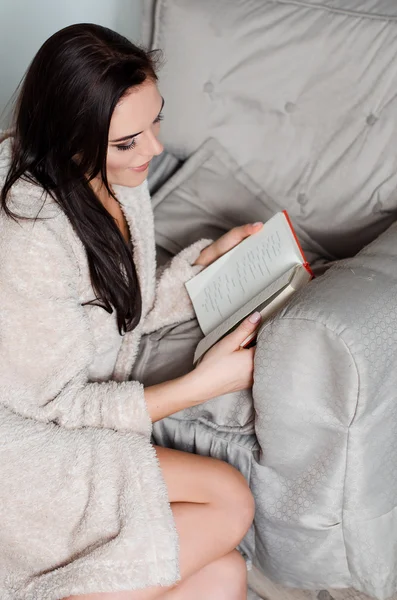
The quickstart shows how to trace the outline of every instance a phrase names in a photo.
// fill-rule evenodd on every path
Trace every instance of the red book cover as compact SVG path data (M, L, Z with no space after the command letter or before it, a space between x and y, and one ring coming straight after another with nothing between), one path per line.
M314 275L308 262L305 256L302 248L291 221L287 211L285 210L282 211L289 225L295 240L302 256L304 268L308 271L311 276L314 277Z

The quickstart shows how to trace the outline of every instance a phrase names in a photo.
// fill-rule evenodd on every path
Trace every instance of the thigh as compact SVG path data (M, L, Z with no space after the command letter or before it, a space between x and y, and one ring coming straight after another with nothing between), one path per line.
M170 503L182 502L206 503L211 502L226 505L236 503L246 498L250 493L247 482L241 473L229 464L219 459L194 454L173 449L156 446L156 452L167 488Z

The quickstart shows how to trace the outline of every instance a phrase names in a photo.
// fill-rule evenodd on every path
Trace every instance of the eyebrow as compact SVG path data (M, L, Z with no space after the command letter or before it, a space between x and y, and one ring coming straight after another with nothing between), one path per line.
M133 134L128 135L114 140L110 140L111 143L113 143L125 141L133 138L141 134L142 132L141 130L140 132ZM162 103L161 108L155 120L158 118L162 111L164 106L164 98L162 98Z

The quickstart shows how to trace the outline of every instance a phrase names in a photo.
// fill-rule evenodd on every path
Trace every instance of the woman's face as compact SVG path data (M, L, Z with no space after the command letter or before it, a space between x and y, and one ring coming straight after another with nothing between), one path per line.
M150 162L153 157L160 154L163 150L163 146L157 139L160 127L161 113L163 106L163 100L154 82L148 79L142 84L134 88L121 99L114 111L111 119L109 131L107 161L107 176L109 184L117 184L130 187L138 186L146 179Z

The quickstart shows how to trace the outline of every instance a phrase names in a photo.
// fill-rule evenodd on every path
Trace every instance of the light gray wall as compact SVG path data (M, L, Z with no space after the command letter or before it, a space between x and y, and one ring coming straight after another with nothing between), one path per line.
M56 31L70 24L81 22L91 22L106 26L119 32L133 41L139 41L141 18L142 0L0 0L0 128L7 126L10 107L10 100L34 55L45 40Z

